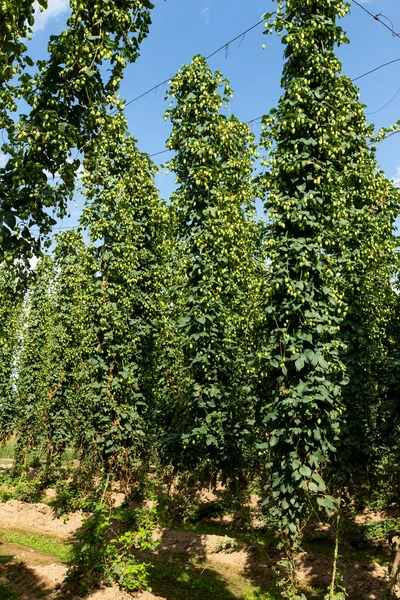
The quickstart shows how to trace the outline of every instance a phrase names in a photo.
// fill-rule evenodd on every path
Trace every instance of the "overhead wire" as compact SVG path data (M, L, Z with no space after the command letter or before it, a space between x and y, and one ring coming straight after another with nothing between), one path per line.
M82 227L78 225L76 226L66 226L54 227L53 226L52 231L66 230L75 230L80 228ZM391 137L400 133L400 129L399 131L395 131L390 133L384 138L379 142L382 142ZM152 155L149 155L150 157L158 154L162 154L171 151L168 149L159 152ZM245 123L249 123L254 122L261 119L262 117L262 116L247 122ZM29 228L29 230L32 231L36 229L40 229L38 227ZM396 186L400 185L400 183L394 183L395 187Z
M226 55L230 45L239 39L243 40L247 33L252 31L265 22L264 17L231 39L206 56L206 60L208 60L220 52L225 50ZM386 16L381 13L375 15L364 6L357 0L352 0L352 2L390 31L394 37L400 37L400 33L395 31L393 22ZM125 103L125 108L130 105L169 82L170 77L157 84L135 97ZM396 62L400 61L400 58L397 58L380 65L358 76L351 80L354 82ZM388 102L378 110L369 114L376 114L385 108L397 97L400 92L400 87L395 96ZM149 154L150 158L170 152L169 148L161 151ZM254 123L262 118L261 116L246 122L248 124ZM48 182L60 178L60 176L48 177ZM385 139L394 135L399 132L394 132L385 137ZM386 19L390 22L391 27L381 19ZM111 114L115 114L118 110L114 110ZM82 149L78 149L78 155ZM277 11L270 14L274 15ZM67 226L65 229L69 229Z
M369 115L374 115L380 112L392 103L400 93L400 87L395 94L391 99L378 109L372 112L367 112L364 114Z
M241 38L243 39L246 35L248 33L256 28L260 25L264 23L264 18L263 18L245 30L238 35L228 41L211 53L204 58L208 60L223 50L227 50L232 43ZM146 96L153 91L155 91L162 86L167 84L170 80L170 77L155 85L149 89L130 100L125 103L125 108L140 99ZM274 14L278 11L273 11L275 12L271 14ZM113 111L114 113L117 111Z
M230 46L235 41L245 36L249 32L256 28L261 24L264 23L264 19L262 19L250 27L221 46L213 52L205 57L206 61L215 55ZM148 89L125 103L125 108L156 90L165 85L170 81L170 77L169 77ZM400 61L400 57L379 65L375 68L364 73L351 80L354 82L378 70L396 62ZM379 21L387 27L391 32L392 30L388 26L381 21ZM352 0L357 4L359 4L356 0ZM116 110L110 114L115 114ZM277 12L271 13L272 15L276 13ZM397 34L400 38L400 34ZM367 11L369 14L373 15Z
M257 27L265 22L264 17L251 26L222 45L205 57L208 60L223 50L225 50L233 43L239 39L243 40L246 34L257 28ZM169 77L148 89L125 103L124 109L130 105L166 84L170 81L170 77ZM397 58L380 65L352 79L353 83L354 82L379 70L396 62L400 61L400 58ZM380 16L387 18L381 13L378 15L374 15L356 0L351 0L356 4L376 20L377 20L398 37L400 37L393 29L379 19ZM165 153L169 150L164 150L148 155L152 157ZM260 119L261 117L247 121L248 125ZM48 181L60 178L59 176L49 177ZM84 147L83 145L78 151L76 157L77 157ZM118 110L118 108L110 113L115 115ZM277 11L274 11L271 15L275 15ZM394 98L387 104L389 104L396 98ZM379 110L379 111L386 107L386 105ZM390 19L388 20L392 23Z
M373 69L368 71L357 77L352 79L353 83L354 82L383 68L387 66L400 61L400 58L397 58L382 64Z
M392 33L392 36L395 37L400 38L400 33L396 32L393 21L388 17L382 13L374 14L364 6L357 0L352 0L352 2L362 9L365 12L376 21L377 21ZM396 99L400 92L400 87L393 97L387 102L375 111L365 113L368 115L373 115L377 114L383 110L388 106ZM362 75L352 80L355 81L378 70L379 69L399 61L399 58L389 61ZM390 26L382 20L383 18L390 22ZM399 132L395 132L385 137L389 137Z
M358 6L371 17L382 25L392 33L393 37L397 37L400 38L400 33L396 32L394 28L393 22L386 16L382 13L375 14L375 15L364 6L357 0L352 0L352 2ZM381 18L387 19L391 24L391 26L388 25L388 24L381 20Z
M351 0L392 33L393 36L400 38L400 33L397 33L394 29L394 25L390 18L380 13L375 15L367 9L357 0ZM352 79L353 83L385 67L400 61L400 57L384 63L383 63L372 69ZM247 33L265 21L262 19L244 32L231 40L206 57L207 60ZM125 105L125 107L138 100L150 92L169 81L166 80L128 102ZM367 113L365 114L373 115L379 113L390 104L393 102L400 92L400 87L394 97L379 109L376 111ZM168 152L168 149L148 155L151 157L159 155ZM391 23L391 27L390 27L380 19L385 18ZM248 124L257 121L263 117L259 117L246 122ZM274 11L273 15L278 11Z
M208 60L223 50L228 48L233 43L239 39L243 40L246 34L257 28L257 27L265 22L264 17L225 43L205 57ZM166 84L170 81L170 77L157 84L125 103L124 109L130 105ZM169 150L164 150L148 155L152 157L165 153ZM56 175L46 179L49 181L53 181L60 178L60 176ZM76 159L87 143L86 141L85 145L78 149L75 157ZM111 111L111 115L117 113L118 109ZM248 122L249 124L259 119L259 117ZM270 14L276 14L277 10Z

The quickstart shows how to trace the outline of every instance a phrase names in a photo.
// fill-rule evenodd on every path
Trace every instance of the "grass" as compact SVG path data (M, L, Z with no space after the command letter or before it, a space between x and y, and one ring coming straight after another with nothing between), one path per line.
M373 562L381 565L382 566L389 566L391 563L391 557L381 552L370 550L356 550L352 548L346 542L339 545L339 556L343 559L352 562ZM302 543L302 548L307 552L314 555L321 554L333 556L333 542L329 543L324 541L316 541L306 541Z
M255 590L251 590L240 597L240 600L274 600L278 597L276 595L272 595L268 592L263 592L262 590L256 589Z
M0 530L0 541L17 544L33 549L43 554L46 554L54 558L63 563L68 562L71 558L72 550L70 545L52 536L42 534L30 533L25 531L13 530L12 531Z
M0 600L19 600L19 598L8 589L0 584Z
M240 591L234 592L231 588L229 578L225 578L205 563L177 563L176 559L171 559L165 564L156 564L150 571L149 583L154 592L169 600L212 600L216 599L221 600L276 600L277 596L270 592L262 590L258 587L254 587L242 577L239 585Z
M233 536L246 535L235 530L230 523L221 525L217 524L215 525L211 524L199 523L180 523L177 527L177 529L188 532L201 534L212 535L225 535L229 532Z

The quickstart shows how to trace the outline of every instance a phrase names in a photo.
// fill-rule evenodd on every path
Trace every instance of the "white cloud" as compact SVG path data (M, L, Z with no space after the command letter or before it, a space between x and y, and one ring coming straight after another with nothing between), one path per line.
M34 4L35 8L35 22L33 27L33 31L36 32L45 30L48 24L52 19L56 19L69 10L69 0L49 0L48 4L48 8L42 12L40 12L37 0Z
M210 24L211 16L211 12L209 7L205 5L204 5L200 12L200 16L201 16L205 24L208 25Z

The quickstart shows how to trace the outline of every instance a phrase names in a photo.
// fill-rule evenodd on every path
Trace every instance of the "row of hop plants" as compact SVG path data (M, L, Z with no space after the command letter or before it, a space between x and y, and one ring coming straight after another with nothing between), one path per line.
M389 474L399 473L398 340L399 305L393 282L397 271L393 225L398 212L399 193L376 164L375 145L383 135L367 124L356 86L343 74L334 50L347 39L336 21L349 9L342 0L291 0L266 17L267 31L283 33L285 59L279 105L264 117L259 147L246 124L220 110L233 96L228 82L198 55L170 81L168 118L173 126L166 146L176 154L167 167L176 174L177 188L167 204L160 201L154 181L156 169L131 136L118 99L111 92L96 105L96 136L86 139L82 185L85 202L79 231L59 234L52 254L41 258L28 291L15 302L15 281L6 268L1 269L2 314L0 431L2 442L14 434L17 439L15 471L22 469L31 448L42 448L46 457L42 475L43 486L57 478L64 448L73 446L80 459L79 481L85 484L98 472L109 485L114 477L128 489L153 458L182 476L190 475L194 487L222 478L243 502L249 481L262 473L264 509L276 523L285 555L284 595L297 597L293 558L311 513L340 514L341 500L365 494L365 480L372 496ZM256 219L255 198L263 199L266 222ZM264 167L254 179L254 163L259 153ZM388 502L396 496L395 486L388 490ZM333 579L329 597L333 598L337 586ZM115 70L116 86L122 72Z

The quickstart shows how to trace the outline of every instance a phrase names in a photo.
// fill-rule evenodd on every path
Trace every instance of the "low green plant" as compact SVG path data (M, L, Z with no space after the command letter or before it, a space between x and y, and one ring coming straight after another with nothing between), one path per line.
M88 591L91 587L101 584L110 585L117 584L122 588L129 591L150 590L148 583L148 570L150 565L137 560L133 553L137 550L154 550L157 544L152 539L152 531L155 526L156 510L143 510L136 514L135 530L126 532L119 536L110 539L111 525L112 521L111 512L104 503L100 503L95 509L91 517L84 520L82 529L76 535L76 542L73 556L68 573L69 579L83 591Z
M73 483L66 481L59 481L56 486L56 499L54 503L55 508L61 513L73 512L82 508L82 499L79 493L78 489Z
M324 600L346 600L347 596L347 593L345 588L339 583L337 583L334 591L328 590L328 591L324 597Z
M106 544L106 532L110 524L110 519L109 512L104 505L100 505L93 513L91 517L83 520L82 529L76 533L73 557L67 575L68 579L75 584L83 591L87 591L93 586L98 585L103 581L105 569L104 559Z
M206 598L218 598L218 600L233 600L234 596L227 588L226 582L220 579L218 575L211 571L205 566L199 572L194 566L190 565L174 564L170 563L166 565L160 564L153 571L151 577L158 592L165 594L165 590L173 590L174 597L178 600L182 600L189 597L194 600Z
M0 486L0 501L5 502L9 500L19 500L25 502L36 502L41 500L42 496L42 489L39 481L35 479L29 479L23 476L21 476L17 481L10 478L2 484Z
M34 454L28 464L28 467L31 468L36 469L41 467L42 466L42 462L40 456L41 455L36 454L35 456Z
M90 487L82 487L77 479L70 480L62 479L57 482L56 489L56 498L52 504L59 515L80 510L87 512L95 511L102 493L101 485Z
M241 596L239 600L275 600L278 596L270 592L266 592L259 589L255 589L257 590L250 590L246 592Z
M386 519L381 521L368 523L363 526L363 531L365 536L368 541L383 541L387 542L391 544L394 537L400 536L400 519Z
M151 529L141 524L135 532L128 532L113 540L106 545L104 556L105 563L104 578L104 583L109 584L116 583L128 591L150 590L148 583L148 569L151 565L136 560L133 554L136 549L145 550L154 550L157 544L152 540Z
M292 556L288 555L284 559L277 561L277 574L278 576L277 585L280 589L280 596L289 600L307 600L306 596L303 594L298 585L294 563Z
M243 547L243 546L238 540L230 539L228 537L228 539L220 541L214 549L213 552L216 553L221 553L219 552L228 553L232 553L240 551Z
M194 523L211 518L215 518L220 517L228 513L226 506L225 508L222 503L213 501L209 501L211 502L201 503L193 506L186 516L185 521L189 523Z
M351 520L346 521L344 529L344 549L364 550L372 546L384 546L387 544L391 545L394 537L400 536L400 519L384 519L379 521L365 523L361 525Z

